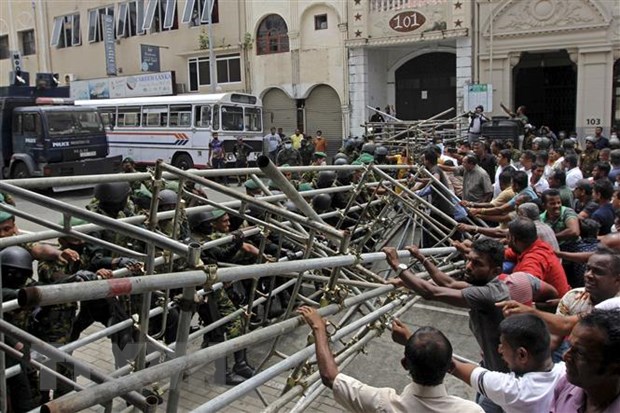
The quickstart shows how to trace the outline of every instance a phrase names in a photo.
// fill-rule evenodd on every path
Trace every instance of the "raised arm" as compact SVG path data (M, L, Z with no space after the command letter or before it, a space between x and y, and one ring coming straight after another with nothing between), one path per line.
M417 246L412 245L405 247L415 259L421 262L435 283L440 286L458 290L460 290L471 286L469 283L455 280L454 279L437 268L431 261L421 254Z
M296 311L302 315L307 324L311 327L313 335L315 339L315 349L319 371L323 384L331 389L336 378L339 372L337 364L329 346L325 320L319 315L315 309L307 306L302 306Z

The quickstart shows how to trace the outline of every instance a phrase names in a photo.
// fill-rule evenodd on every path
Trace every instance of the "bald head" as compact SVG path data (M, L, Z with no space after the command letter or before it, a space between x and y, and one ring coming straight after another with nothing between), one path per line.
M527 202L522 204L518 206L517 215L528 218L534 221L540 219L540 211L538 205L531 202Z

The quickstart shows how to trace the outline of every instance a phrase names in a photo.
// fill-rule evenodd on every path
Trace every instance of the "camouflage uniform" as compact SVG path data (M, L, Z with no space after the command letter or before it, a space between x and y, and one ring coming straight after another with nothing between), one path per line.
M280 151L276 157L276 161L277 165L282 165L287 164L291 166L299 166L302 164L302 160L299 151L292 149L287 149L285 148Z
M78 304L74 302L48 306L37 308L33 314L31 322L31 331L33 335L51 344L60 345L67 344L70 340L73 323L76 319ZM90 260L87 255L82 253L78 262L63 264L57 261L53 262L40 262L38 266L38 272L39 284L47 285L57 283L82 269L87 268ZM59 380L52 379L55 399L72 391L73 387ZM59 364L55 366L57 372L74 381L74 374L72 366ZM49 392L43 392L42 402L46 402L49 396ZM42 373L41 388L46 389L45 380Z
M580 154L580 168L583 173L584 178L592 176L592 171L594 167L598 160L599 151L596 149L592 149L590 150L586 150Z
M227 316L235 312L238 308L230 297L229 292L234 293L232 284L231 285L209 293L204 303L201 303L198 308L198 313L204 325L208 325L223 317ZM232 242L228 245L219 246L203 251L202 257L205 262L215 264L218 260L223 261L232 261L232 259L240 250L242 241L237 242ZM232 338L240 336L243 331L243 326L241 317L237 317L222 327L218 328L211 332L210 336L205 335L205 341L221 342L226 338ZM197 242L202 243L220 238L229 234L214 232L210 234L205 234L193 233L192 238Z

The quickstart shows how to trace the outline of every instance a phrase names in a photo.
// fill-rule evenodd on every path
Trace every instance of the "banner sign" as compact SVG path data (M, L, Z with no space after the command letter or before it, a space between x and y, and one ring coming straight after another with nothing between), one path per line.
M160 47L156 46L140 44L140 48L141 66L141 71L146 72L160 72Z
M136 97L173 95L175 90L174 87L174 72L169 71L167 72L151 73L132 76L127 76L108 78L77 81L71 82L71 97L79 100L98 99Z
M104 40L104 46L106 65L106 74L115 76L117 73L116 57L115 44L114 21L114 17L110 15L102 15L104 34L103 32Z

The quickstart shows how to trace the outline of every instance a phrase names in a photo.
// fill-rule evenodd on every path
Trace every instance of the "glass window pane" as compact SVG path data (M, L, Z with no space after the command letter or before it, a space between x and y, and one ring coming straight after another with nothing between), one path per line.
M64 17L56 17L54 21L54 26L51 39L51 46L58 46L59 44L62 29L64 20Z
M144 22L142 27L145 31L151 29L159 1L160 0L148 0L146 7Z
M182 23L189 23L191 20L195 3L196 0L187 0L185 4L185 6L182 19Z
M166 29L169 29L173 27L176 8L176 0L167 0L166 2L165 13L164 25L162 26Z
M244 129L243 112L243 107L223 106L221 107L222 119L222 130L227 130L240 131Z
M126 30L127 17L128 5L127 3L120 3L119 8L117 26L117 30L116 37L124 37L127 35L129 35Z
M238 59L232 59L228 60L229 78L229 82L241 82L241 73L240 58L236 58Z
M80 16L79 14L75 14L72 19L73 21L72 27L73 27L72 33L71 44L74 46L81 45L81 33L80 20Z
M97 41L98 23L98 10L91 10L87 13L89 13L88 40L89 42L93 42Z
M228 77L228 61L227 59L225 60L219 60L215 63L217 63L217 81L220 83L227 83L229 82Z
M199 69L198 68L199 81L199 85L204 86L204 85L208 85L211 83L210 80L210 72L209 61L207 60L203 60L198 63Z

